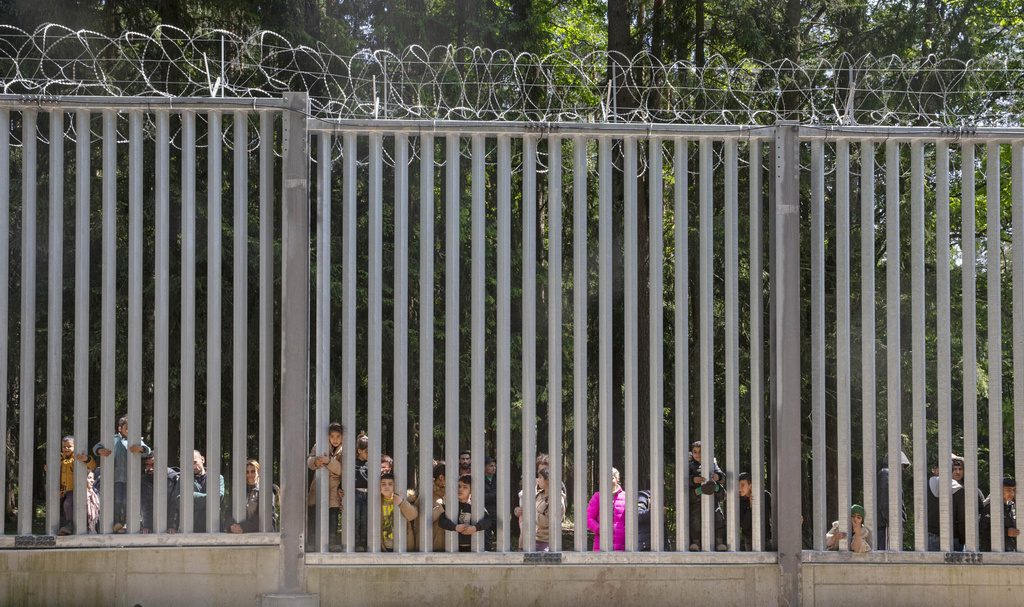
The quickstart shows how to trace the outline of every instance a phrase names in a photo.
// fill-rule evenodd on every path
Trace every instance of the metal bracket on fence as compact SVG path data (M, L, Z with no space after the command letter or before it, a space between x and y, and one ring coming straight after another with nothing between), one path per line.
M562 552L528 552L523 554L523 564L544 565L553 565L562 564Z
M15 537L14 548L20 549L56 548L56 537L51 535L20 535Z

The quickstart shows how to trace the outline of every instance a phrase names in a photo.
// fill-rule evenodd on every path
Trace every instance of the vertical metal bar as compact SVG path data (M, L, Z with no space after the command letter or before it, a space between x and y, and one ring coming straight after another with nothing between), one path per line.
M419 300L420 304L419 335L419 475L420 482L419 545L422 552L431 552L433 531L432 520L433 497L431 492L433 468L434 396L434 266L435 239L434 234L434 159L435 149L433 135L423 133L420 137L420 203Z
M864 505L868 524L877 524L876 491L876 367L875 363L876 349L876 331L875 314L876 308L875 269L875 202L874 198L875 180L874 143L864 139L860 144L860 243L861 265L861 375L863 490Z
M689 305L688 268L689 264L688 221L688 141L676 138L674 146L674 244L675 248L674 269L674 294L675 306L673 343L674 347L674 403L675 441L675 470L676 542L678 551L687 550L690 544L689 530L690 526L688 466L689 440Z
M961 226L963 259L962 266L963 389L964 451L965 531L965 550L971 552L978 551L978 505L976 497L978 484L977 471L977 358L976 273L975 178L975 144L967 142L962 145L961 157L962 163L961 172L962 176L961 195L962 227Z
M826 436L825 393L824 260L824 153L822 140L814 140L811 144L811 233L810 247L811 261L810 282L811 338L811 367L812 483L812 545L815 550L824 550L824 538L821 530L826 528L826 493L827 489L825 444ZM840 513L841 523L844 513Z
M395 338L393 354L394 366L393 401L394 460L393 471L395 478L395 493L405 500L408 475L408 394L408 263L409 241L408 212L408 136L404 134L395 134L394 223L394 332ZM394 551L400 553L406 552L406 525L400 511L396 508L394 514Z
M986 191L987 225L986 268L988 327L988 358L987 363L988 381L989 449L989 480L990 494L998 498L994 507L990 507L991 551L1002 552L1004 545L1004 535L1002 499L1003 459L1002 380L1002 317L1001 294L1001 262L1002 250L1001 227L1000 143L989 143L987 147L986 164ZM969 493L965 497L971 500L975 494Z
M154 427L153 447L156 454L154 460L153 496L154 532L163 533L167 528L167 468L169 461L168 421L169 377L169 250L170 243L169 226L169 175L170 171L169 154L169 114L165 111L158 111L156 136L155 243L154 340ZM141 428L141 420L129 420L129 431L134 433L132 428ZM191 497L191 483L183 489Z
M927 461L926 429L925 321L924 212L924 164L923 143L915 140L911 145L911 261L912 369L913 461L920 463L913 467L914 501L914 551L923 552L927 550L927 516L925 495L928 471L921 464Z
M852 450L850 412L851 389L850 368L851 363L850 348L850 255L849 238L850 234L849 195L850 178L849 171L849 141L841 140L836 143L836 311L836 373L837 411L836 415L837 433L837 506L840 529L849 529L848 516L851 504L851 460ZM840 550L848 549L848 536L840 541Z
M73 423L76 449L88 451L88 417L90 368L89 361L89 313L90 291L89 279L90 259L90 138L89 111L79 110L76 114L76 185L75 290L74 419ZM86 534L86 497L85 493L87 466L78 460L74 464L74 489L73 506L75 534ZM100 441L109 440L111 428L100 428ZM6 162L1 166L8 167Z
M265 111L260 113L259 190L259 333L258 458L261 464L259 484L267 490L261 490L259 496L260 530L264 532L273 531L273 474L274 370L274 250L274 123L276 112ZM212 503L207 503L207 510L212 509Z
M773 404L773 445L777 455L773 465L777 480L775 509L778 514L777 534L780 571L780 601L798 605L799 595L801 536L801 455L800 420L801 386L800 363L801 358L800 281L801 270L800 233L799 143L796 123L776 124L774 147L774 264L771 269L775 284L773 294L775 335L778 340L774 365L777 397Z
M196 304L196 221L195 178L196 161L195 156L195 112L185 111L182 115L182 167L181 172L182 186L181 311L180 459L182 478L192 481L192 463L194 444L195 421L194 416L195 400ZM193 532L194 501L189 491L182 491L180 508L181 518L180 532ZM218 491L218 483L214 477L208 481L213 489L207 499L208 504L213 502ZM219 531L219 526L206 528L207 532Z
M232 469L232 517L236 520L243 519L245 510L245 472L247 456L248 354L248 132L248 114L237 110L234 114L233 136L234 158L233 182L234 244L232 264L233 271L232 288L233 303L232 338L233 349L232 382L233 412Z
M18 533L31 536L34 513L33 502L33 489L34 455L36 444L34 437L35 413L35 381L36 295L37 173L37 135L36 131L37 113L33 110L24 110L22 115L22 220L21 297L21 350L19 392L19 417L20 423L19 456Z
M316 269L315 376L315 420L314 435L316 455L320 455L331 451L328 441L327 427L330 422L330 374L331 346L330 342L331 272L331 178L332 140L330 132L319 133L317 163L317 177L318 203L316 207L317 229ZM312 542L318 552L326 552L329 548L329 470L324 466L316 470L315 538Z
M587 363L587 306L589 286L587 249L588 229L587 179L588 175L587 150L587 139L578 136L573 138L573 426L573 485L574 550L578 552L586 551L587 529L584 523L587 507L587 440L588 429L587 410L588 406L587 393L588 382Z
M472 149L471 184L471 388L471 428L472 490L472 515L474 523L484 515L484 475L480 473L484 468L485 398L485 319L484 315L486 238L485 231L485 169L484 165L485 139L483 134L473 134L471 142ZM484 532L471 536L472 551L481 553L484 549ZM526 355L524 346L524 360Z
M749 262L750 272L749 295L750 334L750 436L752 505L751 520L751 549L758 552L765 550L764 516L765 512L763 480L764 468L764 435L763 330L763 295L762 194L762 161L761 140L754 139L749 142Z
M1018 141L1012 145L1011 186L1012 210L1012 258L1011 267L1013 275L1012 299L1013 327L1013 397L1014 419L1014 460L1015 464L1014 477L1024 479L1024 142ZM1017 552L1024 552L1024 542L1017 541Z
M308 160L306 118L309 109L307 95L298 93L284 93L287 110L284 114L282 177L282 304L281 399L281 442L289 447L281 452L281 508L280 591L287 594L298 594L304 591L304 553L307 429L309 401L309 226Z
M342 287L343 291L342 326L342 413L344 432L342 484L343 488L342 520L343 543L346 552L355 552L355 442L357 433L356 426L356 310L358 305L356 286L357 240L357 176L356 172L357 154L357 136L347 131L344 135L343 168L343 186Z
M55 535L59 529L61 504L60 487L60 462L58 449L62 446L61 426L62 418L61 404L62 400L63 264L64 246L63 239L64 171L63 142L64 112L58 109L50 111L49 142L49 201L48 294L47 331L48 347L47 380L46 525L46 534ZM76 453L88 451L89 446L76 444ZM4 281L1 289L6 293L8 283ZM0 124L0 130L6 129L8 125ZM0 248L0 252L7 254L7 248ZM0 398L6 399L6 394L0 394Z
M459 178L460 143L458 134L448 134L446 138L446 249L445 336L445 458L448 470L456 469L456 474L446 474L446 516L451 520L457 520L458 512L457 493L459 437L459 291L460 199L461 186ZM446 537L446 548L448 552L458 551L458 538L454 532L447 532Z
M649 143L649 260L649 342L650 378L649 382L650 446L650 551L664 551L663 523L664 501L664 468L663 463L664 441L663 433L664 407L663 385L665 380L664 359L664 327L663 256L664 242L663 172L662 139L651 139Z
M714 471L714 394L713 275L713 170L712 165L713 143L711 139L701 139L699 146L699 164L700 178L699 185L700 207L700 273L699 286L700 308L700 396L701 476L709 480ZM705 551L713 551L716 547L714 543L714 496L703 495L701 499L701 548Z
M638 273L637 234L638 230L637 205L637 140L631 136L621 140L624 148L624 213L623 230L624 267L623 272L624 294L624 430L625 464L623 469L625 498L625 547L627 551L635 551L637 546L637 510L636 505L638 489L638 388ZM605 531L611 527L601 527Z
M563 336L562 223L562 138L552 135L547 140L548 162L548 199L549 203L548 222L548 450L550 460L548 494L554 498L550 500L549 513L550 536L549 549L553 552L560 552L562 548L561 522L564 514L562 499L563 432L562 411L563 374L562 359Z
M206 396L207 418L206 466L208 478L220 479L221 473L222 357L222 236L223 225L222 206L222 136L222 114L216 110L208 113L208 142L207 237L207 334L206 338L207 376ZM220 500L207 504L207 529L213 529L220 519ZM261 462L268 473L272 467L271 462Z
M383 202L382 133L370 133L369 142L369 179L368 300L368 435L369 439L368 462L368 520L367 551L377 553L381 548L381 531L382 521L380 485L380 471L382 428L383 301L382 294L383 270Z
M497 139L498 144L497 163L497 233L496 340L497 344L496 361L497 445L497 478L502 479L497 486L497 507L502 516L497 517L497 552L507 552L511 550L511 531L507 513L511 510L509 484L506 479L510 479L511 441L511 286L511 138L507 135L499 135Z
M522 419L522 434L523 546L528 553L536 549L536 502L535 498L536 426L536 238L537 229L536 172L537 138L527 134L523 139L522 225L523 233L522 256L523 287L522 296L522 394L523 398Z
M10 187L2 187L0 191L0 251L4 254L0 264L0 290L0 335L9 335L9 268L10 206L9 202ZM8 339L0 339L0 436L7 436L8 395L8 364L9 344ZM11 126L9 110L0 109L0 181L6 184L10 184L10 130ZM6 501L7 474L7 450L0 451L0 489ZM76 449L89 449L85 445L83 436L77 436L76 441ZM0 534L6 533L6 515L0 518ZM76 372L76 404L79 377ZM78 352L76 344L76 369ZM77 475L81 473L76 469Z
M601 533L599 549L603 552L613 551L612 514L612 446L613 428L611 415L613 394L612 373L613 340L612 331L613 280L612 255L613 248L612 225L612 176L611 139L603 137L599 139L599 362L599 474L600 508L599 522Z
M141 420L142 410L143 308L143 188L144 184L143 139L143 113L138 111L129 112L129 124L128 277L127 410L129 420ZM141 503L141 458L128 458L128 533L138 533L140 529ZM141 424L137 423L134 427L138 428L141 436Z
M901 377L900 252L900 164L899 142L890 139L886 144L886 306L887 310L886 329L887 367L887 439L889 478L889 528L888 549L896 551L902 551L903 523L901 516L902 502L901 438L902 434L901 401L902 392Z
M116 337L115 316L116 282L116 173L117 115L111 110L105 110L103 114L102 191L102 210L101 345L100 428L110 428L115 426L115 341ZM101 477L101 503L99 532L110 533L113 522L113 501L114 477L108 474ZM137 459L136 454L128 452L128 460ZM140 424L138 419L131 423ZM123 524L127 521L117 521Z
M740 470L739 441L739 403L738 284L739 262L738 215L738 175L737 140L730 139L725 142L725 169L724 184L725 188L724 231L725 293L725 418L726 460L726 543L730 551L739 551L739 501L737 476Z
M950 246L949 147L946 141L939 141L936 145L936 281L937 302L936 315L937 339L937 381L938 389L936 394L938 425L939 506L940 550L948 553L952 548L951 486L952 422L951 406L952 376L951 351Z

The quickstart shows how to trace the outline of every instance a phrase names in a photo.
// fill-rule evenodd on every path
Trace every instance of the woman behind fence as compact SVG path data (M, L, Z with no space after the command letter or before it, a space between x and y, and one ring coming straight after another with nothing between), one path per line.
M624 517L626 504L625 495L620 484L620 473L616 468L612 468L612 495L613 509L612 526L613 550L620 551L625 550L625 534ZM588 527L594 534L593 551L599 551L601 546L601 534L602 530L600 526L600 492L595 492L590 500L587 513L588 519Z
M258 532L260 525L260 499L261 493L260 464L255 458L247 461L246 472L246 495L245 518L230 525L228 531L236 534ZM272 495L271 527L270 531L278 531L278 510L277 506L279 489L276 485L271 487Z

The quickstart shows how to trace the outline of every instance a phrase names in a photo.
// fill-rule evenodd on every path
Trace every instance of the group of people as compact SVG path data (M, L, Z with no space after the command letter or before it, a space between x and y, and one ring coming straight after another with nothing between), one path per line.
M141 456L139 529L145 534L154 530L155 452L143 441L129 444L128 417L120 417L111 443L97 443L90 454L76 449L74 436L65 436L61 444L59 479L60 501L60 535L75 533L75 463L86 466L86 533L96 533L101 506L99 477L105 472L113 475L113 532L124 533L129 528L127 517L128 453ZM493 457L485 458L483 514L473 517L472 462L469 450L459 453L456 515L450 519L445 508L447 469L445 462L434 460L431 498L432 549L445 551L446 532L457 532L460 551L469 551L475 534L483 532L485 548L494 550L497 491L496 463ZM260 530L260 463L254 459L247 460L244 514L236 518L228 516L230 509L221 506L225 496L224 476L212 480L207 473L204 456L196 449L192 463L193 531L243 533ZM714 549L725 550L725 473L714 459L704 472L700 440L691 443L686 477L689 506L690 551L702 550L703 496L712 497ZM846 548L857 553L886 549L890 514L888 492L889 468L884 461L877 477L877 537L867 525L865 508L858 504L851 505L848 531L835 521L826 532L825 543L829 550L838 550L846 538ZM381 548L386 551L394 550L395 520L405 520L408 550L415 550L418 537L413 525L420 514L417 490L396 494L392 457L382 454L380 465ZM566 512L566 487L550 488L549 457L539 453L536 459L536 486L530 491L520 491L513 514L522 528L525 500L534 500L536 551L548 551L552 534L561 532L561 520L552 520L552 503L561 503L559 512ZM330 423L325 450L314 446L306 462L310 470L328 469L328 528L330 549L340 550L341 509L344 502L342 450L345 430L340 423ZM992 544L990 518L994 508L1003 508L1004 550L1015 551L1019 531L1016 526L1015 480L1006 476L1000 488L986 497L979 489L976 495L980 550L989 551ZM361 432L355 440L354 499L355 550L367 550L369 437ZM752 550L752 513L757 506L771 512L771 494L765 490L756 502L749 472L738 474L740 550ZM963 550L966 542L966 518L963 457L953 454L950 485L953 550ZM176 467L166 469L166 530L172 533L182 529L180 508L184 477ZM612 468L612 549L625 550L625 499L619 470ZM939 550L940 527L939 514L940 476L933 467L927 486L928 550ZM641 489L637 502L639 550L651 550L651 493ZM586 515L587 527L594 535L594 551L601 547L600 492L590 498ZM314 529L317 483L311 482L308 495L310 536ZM215 529L207 529L209 507L218 509ZM769 516L764 518L768 549L773 542ZM898 499L902 521L907 521L902 492ZM902 452L900 466L908 468L910 461ZM277 506L270 518L277 529ZM273 487L273 504L277 504L277 486ZM523 549L526 543L521 533L518 548Z
M1006 552L1016 551L1016 544L1019 531L1016 525L1015 479L1007 475L1002 481L1001 487L993 488L987 498L979 488L975 496L977 517L974 522L978 530L978 548L982 551L992 550L991 519L993 507L1003 509L1003 545ZM951 547L955 551L965 550L967 522L966 511L965 462L963 457L954 453L951 457L950 492L951 498L950 510L952 527ZM926 495L927 521L927 547L929 551L940 551L940 510L941 479L938 468L934 467L929 471ZM877 476L879 532L878 537L878 549L885 549L888 541L888 527L890 518L888 492L889 467L884 462ZM898 498L901 520L906 523L907 517L902 491ZM910 468L911 463L905 454L901 452L901 468L905 470Z
M703 496L711 496L712 500L714 549L721 551L727 550L725 510L725 473L714 458L709 466L710 474L707 478L702 470L702 447L700 441L694 441L690 446L687 476L687 490L689 510L690 551L702 550L702 529L703 523L702 500ZM740 531L740 550L752 550L753 526L753 512L755 508L763 505L765 513L771 510L771 495L767 490L762 493L760 505L755 501L750 474L742 471L737 478ZM625 550L625 523L626 497L621 485L620 471L612 468L612 546L615 551ZM637 502L638 550L651 550L651 495L649 490L639 490ZM588 505L587 520L588 529L594 533L593 550L599 550L601 541L600 508L600 492L593 494ZM770 517L765 517L767 536L771 542Z
M128 469L128 453L141 455L142 464L140 478L140 519L136 521L142 534L155 530L154 509L155 452L141 439L137 444L128 444L128 420L126 416L119 419L111 443L96 443L91 454L76 451L74 437L66 436L62 439L60 462L60 509L59 535L68 535L75 532L74 502L74 480L75 460L86 465L86 533L97 533L101 505L99 479L102 473L113 474L113 533L126 533L129 527L127 501ZM244 516L237 519L229 517L222 506L225 494L225 484L223 474L215 482L207 474L204 456L197 449L193 454L192 468L193 532L220 531L239 533L258 531L260 518L260 463L255 459L248 459L246 467L246 495ZM181 497L185 490L180 468L168 467L166 471L166 531L173 534L181 529L180 510ZM207 507L216 507L219 512L215 529L207 529ZM271 520L276 530L276 507Z
M457 512L452 519L446 513L447 466L444 461L434 460L431 497L432 551L446 550L446 532L457 532L459 551L470 551L474 534L483 533L485 549L495 549L495 515L497 511L497 467L493 456L485 459L483 509L481 516L473 517L472 462L470 451L459 453L457 484ZM724 513L725 475L716 462L712 462L710 478L704 478L701 471L701 443L697 441L691 445L688 472L691 550L701 550L702 496L710 495L713 500L715 549L726 550ZM545 453L536 456L536 485L532 491L520 491L512 514L523 528L524 507L531 498L534 502L534 543L536 552L549 550L552 535L561 533L561 519L552 518L552 504L561 503L558 512L566 512L566 487L550 487L550 459ZM328 544L330 550L340 550L341 511L344 501L342 457L345 429L337 422L329 424L327 449L312 448L306 464L311 471L328 469ZM407 550L417 550L418 536L412 524L420 515L418 491L410 489L403 495L396 494L390 456L384 454L381 460L381 546L384 551L394 550L394 512L399 512L407 527ZM361 432L355 442L354 550L367 550L368 480L369 438ZM739 510L741 550L752 549L752 514L755 507L762 506L770 512L771 494L763 491L761 504L755 502L749 472L738 475ZM612 468L612 545L614 550L625 550L625 514L626 502L619 471ZM638 546L639 550L651 550L651 492L640 489L637 500ZM600 494L596 492L590 500L586 520L587 527L594 535L594 550L601 549ZM315 530L315 507L318 497L317 482L312 480L307 497L309 535ZM521 532L518 547L523 550L527 544ZM766 529L770 529L770 517L765 517Z

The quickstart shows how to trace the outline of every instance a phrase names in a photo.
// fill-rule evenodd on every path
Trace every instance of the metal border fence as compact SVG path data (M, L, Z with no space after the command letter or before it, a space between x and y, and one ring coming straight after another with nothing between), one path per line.
M963 539L953 534L952 452L963 448L965 495L977 494L979 461L987 465L989 489L1001 485L1008 452L1018 479L1024 472L1024 168L1024 130L820 127L781 122L772 127L379 120L328 121L310 116L305 94L287 94L283 100L95 98L0 98L0 119L21 130L0 129L0 249L19 252L20 326L36 326L38 251L64 251L64 183L50 179L47 247L37 243L38 187L22 187L20 204L11 205L11 159L21 157L22 184L39 184L39 144L48 146L50 174L64 174L64 139L75 142L74 436L80 449L114 426L116 394L123 393L130 421L142 419L144 292L153 292L152 432L158 481L169 464L169 410L171 241L180 237L181 331L178 401L181 476L190 481L197 368L197 249L208 247L207 285L222 285L222 194L232 192L232 284L248 283L249 199L255 189L259 207L257 289L232 289L232 366L232 397L230 517L244 515L245 460L255 451L266 464L265 484L281 481L281 534L277 536L168 538L160 482L154 496L154 544L281 542L284 588L300 589L304 544L316 549L309 562L329 563L327 470L316 472L315 533L306 538L307 446L327 443L326 425L338 412L346 427L343 470L354 470L356 419L365 417L369 436L367 552L380 552L379 454L389 429L399 493L418 478L420 522L413 532L424 552L431 543L432 502L424 495L437 453L452 467L467 436L474 470L482 469L491 418L499 478L512 479L513 354L520 354L521 487L533 487L537 444L572 444L572 451L551 450L552 487L566 486L576 524L570 543L552 537L552 550L586 552L589 538L579 522L590 490L598 489L600 528L611 529L613 444L621 438L626 552L638 549L637 495L646 479L652 496L651 537L657 553L668 538L664 505L673 504L675 550L716 551L715 498L702 496L700 538L690 535L688 487L664 482L666 470L688 464L681 446L700 438L702 477L713 474L716 455L725 461L725 550L739 551L738 471L751 470L753 552L777 551L784 587L795 594L800 561L853 558L820 554L832 512L840 529L849 529L848 507L860 497L870 522L877 519L878 398L885 393L885 457L896 463L907 444L913 456L910 534L890 515L888 552L863 559L883 562L907 542L927 561L929 461L938 479L939 549L977 551L982 528L968 523ZM37 474L34 409L19 404L38 400L35 340L21 336L16 393L7 374L11 311L6 288L0 298L3 428L18 402L18 485ZM62 256L47 254L46 465L54 472L62 418ZM207 337L208 475L221 476L219 399L222 289L209 288ZM94 230L101 235L99 406L91 402L90 242ZM987 460L979 458L977 269L985 265ZM650 260L649 369L638 368L638 262L643 254ZM443 421L435 421L435 298L444 291ZM497 552L513 552L512 494L508 482L497 488ZM343 475L342 550L355 551L355 488L353 474ZM962 288L960 377L952 349L951 262L958 265ZM885 264L885 381L879 384L875 278ZM128 532L138 533L140 456L127 457ZM207 134L207 204L197 206L197 121ZM648 182L649 251L638 250L638 181ZM93 209L92 120L100 121L100 214ZM638 374L651 376L649 434L639 434ZM17 535L34 534L32 491L18 493ZM170 232L172 158L180 164L180 234ZM113 531L113 476L103 474L100 532ZM613 360L613 295L623 296L623 358ZM1005 340L1001 275L1010 261L1012 338ZM85 529L85 464L76 463L76 529ZM383 310L385 234L389 234L394 311ZM56 526L57 476L46 474L46 532ZM407 420L414 411L420 424L444 429L443 445L412 435ZM902 510L902 472L890 466L887 511ZM386 348L391 346L392 428L383 427ZM153 276L143 272L146 205L152 204ZM418 331L418 403L410 400L410 333ZM460 375L469 369L469 431L459 428ZM547 437L537 435L538 385L548 383ZM461 293L469 290L469 363L459 330ZM853 466L855 397L861 401L860 483ZM524 551L531 551L537 513L523 501ZM986 201L985 254L979 257L975 221L978 201ZM1002 509L991 510L991 550L1002 551ZM518 328L513 322L513 260L521 259ZM102 537L61 540L60 546L145 542ZM260 530L271 531L272 492L262 493ZM591 440L597 443L596 481L581 470ZM952 240L950 209L954 199L961 204L961 241ZM963 401L963 428L951 424L956 378ZM395 552L404 552L411 538L396 512ZM443 500L449 518L458 512L455 484L447 484ZM281 237L275 236L277 157L280 161ZM596 396L587 381L589 349L597 349ZM934 260L934 322L929 315L928 250ZM256 348L248 340L250 299L257 301ZM470 285L459 283L463 242L468 245ZM637 478L641 448L650 449L650 478ZM571 390L566 390L562 354L572 343ZM854 302L859 294L860 361L855 360ZM1011 359L1012 397L1003 393L1004 353ZM613 404L621 388L624 426L613 428ZM179 505L186 533L193 501L186 490ZM234 167L229 190L222 176L225 143ZM909 256L903 251L902 208L909 209ZM118 192L120 158L127 158L127 196ZM118 288L116 268L127 259L127 296ZM206 244L195 233L200 210L209 218ZM115 311L118 300L127 302L123 343ZM910 350L910 391L903 390L903 353ZM116 372L118 348L127 349L124 384ZM1003 441L1007 405L1012 413L1012 448ZM341 378L340 403L332 402L332 367ZM117 223L127 213L127 247L117 240ZM365 284L358 283L360 243L366 248ZM596 344L585 330L596 299ZM966 499L964 519L977 521L979 504ZM539 277L546 278L546 309L537 307ZM359 376L367 378L365 408L356 399ZM879 214L886 224L884 256L879 257ZM980 166L986 175L984 199L974 190ZM142 424L129 423L130 443L142 440ZM612 552L614 537L605 533L596 552ZM335 268L341 272L341 299L330 289ZM232 115L232 141L224 140L223 114ZM11 286L9 253L0 267L4 284ZM493 371L497 390L490 401L484 376ZM258 379L256 402L249 398L249 369ZM455 533L447 533L445 552L460 550ZM769 488L776 498L767 512L759 498ZM936 328L934 350L925 342L929 321ZM538 317L546 317L549 334L538 339ZM724 366L724 386L715 385L715 364ZM273 295L278 262L282 273L280 298ZM147 149L153 149L153 174L144 172ZM901 340L906 316L910 319L910 347ZM929 373L935 378L934 405L928 402ZM749 414L748 434L741 434L740 411ZM904 260L910 267L909 287L901 286ZM484 493L483 478L474 476L473 494ZM614 385L614 366L622 364L622 386ZM672 415L673 436L664 435L665 415ZM537 376L547 346L547 378ZM487 276L487 255L495 255L494 276ZM717 339L724 341L722 362L715 360ZM340 238L330 222L338 209ZM11 249L12 224L21 247ZM382 188L390 171L393 194ZM479 535L471 551L487 548ZM340 348L331 337L340 323ZM985 144L984 166L975 152Z

